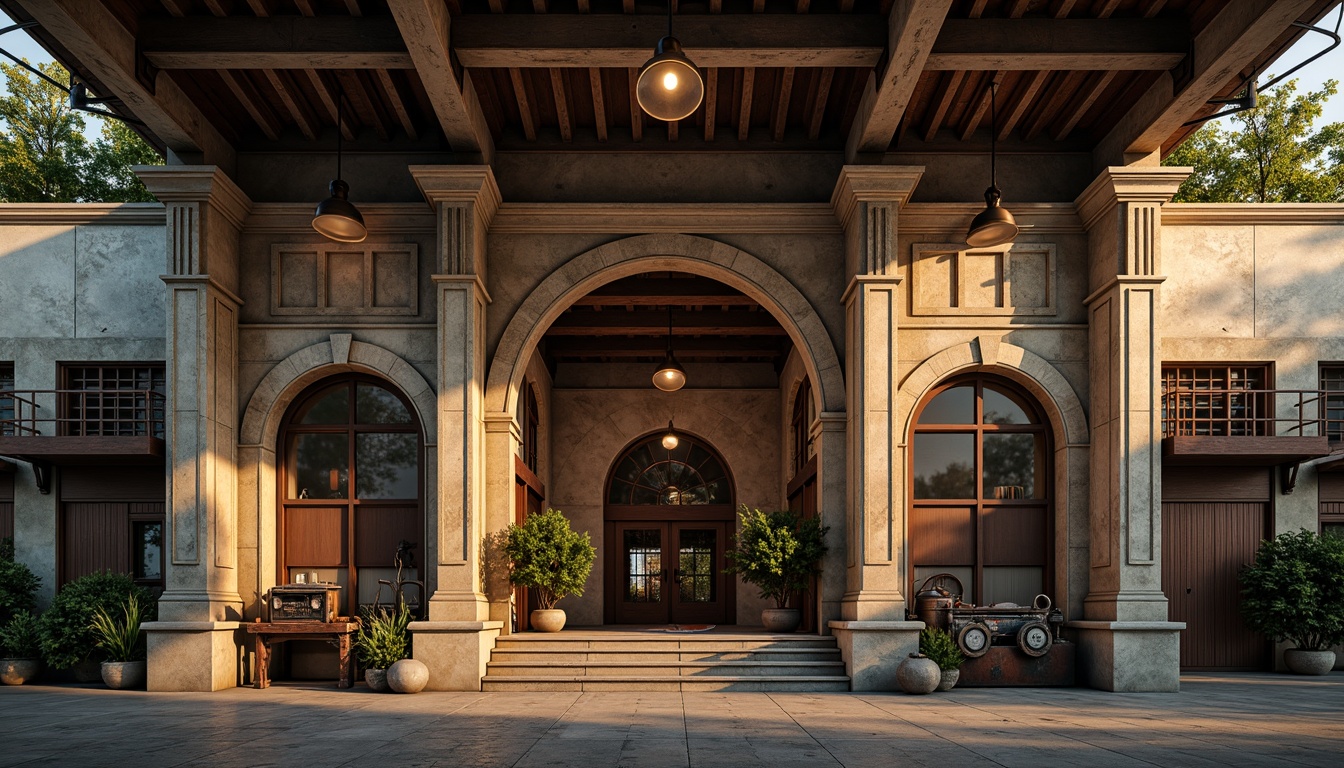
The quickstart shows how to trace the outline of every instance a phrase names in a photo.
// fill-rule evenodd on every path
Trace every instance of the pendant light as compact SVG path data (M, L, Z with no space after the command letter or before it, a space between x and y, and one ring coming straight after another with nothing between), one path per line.
M1012 214L1006 209L1000 206L1001 194L996 182L996 139L997 135L996 112L996 96L997 84L991 83L991 185L985 192L986 208L973 219L966 237L966 243L972 247L988 247L1011 243L1020 231Z
M337 138L337 161L336 178L329 185L330 196L318 204L312 223L313 228L319 233L332 240L345 243L356 243L364 241L367 236L367 230L359 210L348 200L349 186L341 177L342 157L343 93L338 91Z
M672 308L669 304L668 311L668 324L667 347L665 359L653 375L653 384L659 389L666 392L672 392L680 389L686 384L686 375L684 370L674 357L671 344L672 334Z
M655 55L644 64L639 73L636 85L636 98L641 108L652 117L668 122L680 120L692 114L700 105L704 96L704 82L696 66L684 54L680 43L672 34L672 0L668 0L668 34L657 42Z
M676 434L672 420L670 419L667 432L661 437L661 443L664 448L669 451L673 450L679 445L679 438Z

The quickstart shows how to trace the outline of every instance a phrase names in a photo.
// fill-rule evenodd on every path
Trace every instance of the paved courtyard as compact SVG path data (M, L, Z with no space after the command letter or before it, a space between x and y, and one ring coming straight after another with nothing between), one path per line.
M874 766L1018 767L1089 766L1344 766L1344 672L1321 679L1264 674L1185 678L1180 694L1113 694L1082 689L967 689L920 697L899 694L431 693L405 696L284 683L267 690L237 689L208 694L154 694L75 686L0 687L0 766L28 765L165 767L170 766L377 766L554 766L660 768L667 766Z

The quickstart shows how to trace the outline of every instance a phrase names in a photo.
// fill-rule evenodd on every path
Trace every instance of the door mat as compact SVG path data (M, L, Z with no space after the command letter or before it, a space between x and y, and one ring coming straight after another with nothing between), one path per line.
M717 626L713 624L673 624L663 628L656 628L646 631L672 633L682 633L705 632L713 629Z

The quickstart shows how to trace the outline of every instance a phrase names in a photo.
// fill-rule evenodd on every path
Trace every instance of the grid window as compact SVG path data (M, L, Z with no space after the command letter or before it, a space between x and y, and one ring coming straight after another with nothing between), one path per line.
M1324 429L1331 443L1344 442L1344 364L1336 363L1332 364L1322 364L1320 368L1320 387L1324 401L1323 409Z
M0 362L0 435L14 435L15 403L12 395L6 394L14 389L15 383L14 367L12 363Z
M810 437L811 415L813 408L811 387L809 381L804 380L795 397L791 425L793 457L792 468L795 474L801 470L811 458L813 451L812 443Z
M1273 399L1266 390L1270 379L1269 365L1261 364L1231 366L1163 366L1163 436L1269 436L1274 434Z
M63 396L65 434L75 436L143 436L164 437L164 415L165 372L162 364L131 365L66 366L64 370L65 392Z

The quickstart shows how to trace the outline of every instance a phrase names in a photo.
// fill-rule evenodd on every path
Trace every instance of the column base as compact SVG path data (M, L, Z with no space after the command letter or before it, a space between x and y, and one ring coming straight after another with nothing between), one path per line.
M845 594L840 603L841 621L878 622L902 621L906 619L906 602L901 592L895 591L864 590L859 592L850 592Z
M215 622L158 621L142 624L147 640L147 690L162 692L213 691L237 686L241 677L243 653L239 636L240 622L229 621Z
M480 691L491 652L504 625L503 621L421 621L408 624L413 640L413 657L429 667L428 690L457 691Z
M837 640L850 679L850 691L899 691L900 687L896 680L896 668L909 654L918 652L920 631L926 626L922 621L832 621L827 625Z
M1179 633L1187 625L1177 622L1074 621L1064 625L1076 634L1079 650L1078 670L1081 682L1089 687L1116 692L1178 692L1180 688Z

